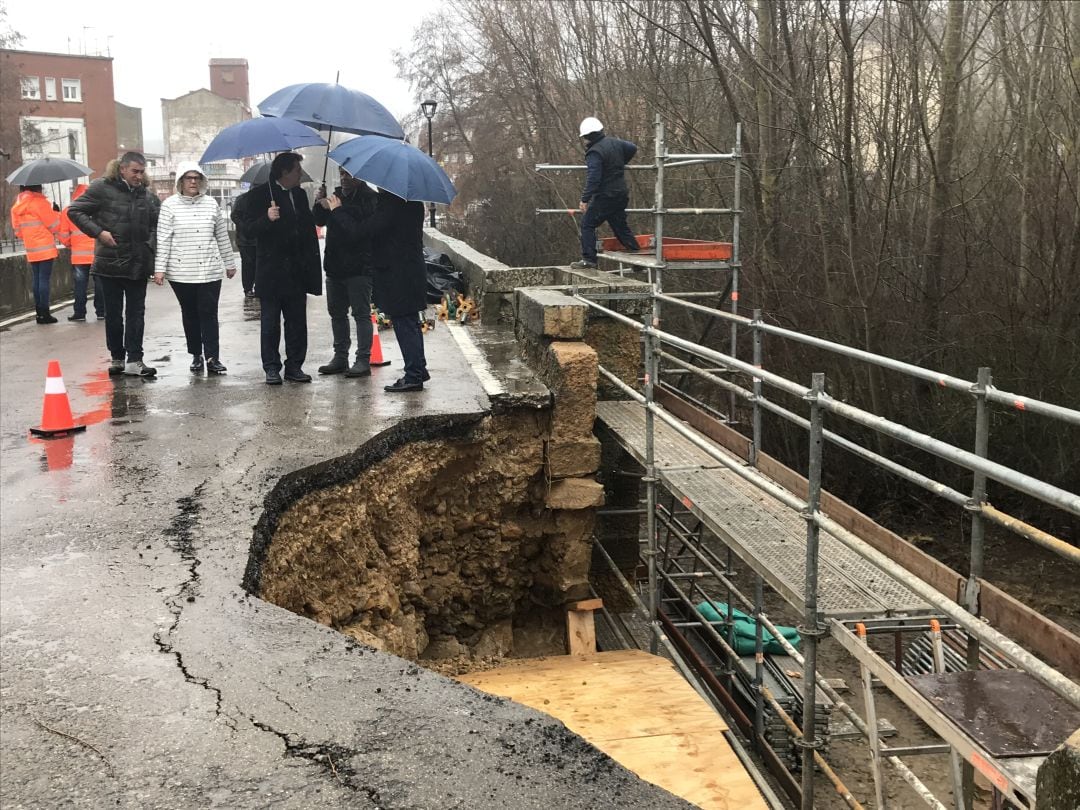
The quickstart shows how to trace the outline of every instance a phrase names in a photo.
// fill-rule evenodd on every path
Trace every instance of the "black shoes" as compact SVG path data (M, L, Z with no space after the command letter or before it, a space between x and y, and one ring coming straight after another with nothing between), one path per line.
M292 382L303 383L310 383L312 380L312 376L299 369L294 370L286 370L284 374L284 379Z
M193 373L198 374L202 373L204 366L203 356L198 355L193 357L193 361L189 367L189 370Z
M86 315L79 316L74 314L67 317L67 320L71 322L86 322Z
M573 269L597 269L597 262L583 259L578 261L572 262L569 266Z
M331 361L327 364L319 367L318 370L319 374L327 375L339 374L348 371L348 366L347 357L335 354Z
M209 374L214 375L222 375L226 373L227 369L217 358L207 358L206 363L206 368Z
M44 315L38 315L36 318L36 324L55 324L59 320L50 314L46 314Z
M395 393L400 392L406 392L419 391L423 390L423 381L410 381L405 378L401 378L393 384L384 386L384 391Z
M371 369L368 360L362 360L358 357L352 366L345 372L345 376L350 378L371 377Z
M282 377L278 371L265 371L265 381L267 385L282 385Z

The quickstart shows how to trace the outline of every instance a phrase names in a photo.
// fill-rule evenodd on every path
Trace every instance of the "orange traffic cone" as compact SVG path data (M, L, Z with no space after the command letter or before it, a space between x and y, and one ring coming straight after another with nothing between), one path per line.
M42 423L40 428L29 428L32 434L44 437L50 437L86 430L85 425L75 425L73 417L58 361L50 360L48 366L42 415Z
M381 344L378 328L377 317L373 311L371 317L373 327L372 346L370 356L370 365L379 367L390 365L391 361L383 359Z

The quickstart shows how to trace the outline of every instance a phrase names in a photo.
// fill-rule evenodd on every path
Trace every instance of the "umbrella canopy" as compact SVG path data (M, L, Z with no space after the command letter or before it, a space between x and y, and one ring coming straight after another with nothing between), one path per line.
M265 160L260 160L255 163L246 170L240 177L240 182L245 182L254 185L268 182L271 165L271 161ZM314 182L311 176L305 171L301 169L301 183L307 183Z
M221 131L211 142L199 160L200 164L229 159L234 159L267 153L287 151L298 148L314 146L327 146L326 142L314 130L295 120L279 118L254 118L237 123Z
M425 153L408 143L376 135L369 135L353 139L342 144L329 153L329 158L337 163L352 176L387 190L406 200L442 203L450 203L457 194L452 182L440 166Z
M26 186L41 185L49 183L75 179L93 174L92 170L73 160L57 157L46 157L27 162L10 173L6 178L9 183Z
M288 86L273 93L257 106L262 115L296 120L322 131L333 130L363 135L374 134L400 139L404 139L404 132L394 116L381 104L369 95L337 84L317 83L306 83Z
M347 141L330 152L329 157L353 176L385 189L406 200L442 203L450 203L458 193L443 169L425 153L408 143L374 135L367 135Z

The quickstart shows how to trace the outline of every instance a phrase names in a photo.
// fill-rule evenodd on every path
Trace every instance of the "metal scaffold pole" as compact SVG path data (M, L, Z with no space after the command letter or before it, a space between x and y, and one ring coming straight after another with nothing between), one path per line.
M738 311L740 272L740 225L741 203L741 123L736 123L735 146L733 152L733 166L734 170L733 187L732 236L731 279L730 308L733 315L737 315ZM738 329L737 324L733 322L731 328L730 353L732 357L737 357L737 345ZM735 397L733 393L729 397L729 421L735 422Z
M822 478L823 418L821 399L824 394L824 373L813 373L811 389L806 398L810 401L809 464L808 469L808 497L804 515L807 521L807 529L803 627L798 628L805 641L803 684L802 739L796 742L802 749L802 810L814 810L814 755L820 745L815 729L817 654L818 638L825 633L819 622L817 597L819 557L819 530L815 517L819 508Z
M650 406L654 401L654 380L655 354L653 344L654 338L652 329L647 326L643 331L645 373L644 374L644 394L646 405L645 441L646 445L646 473L644 479L646 486L647 510L647 544L645 552L647 559L649 597L648 601L650 629L650 652L655 656L658 652L661 632L657 614L658 608L658 582L656 566L657 548L657 508L656 489L657 481L654 451L654 415Z

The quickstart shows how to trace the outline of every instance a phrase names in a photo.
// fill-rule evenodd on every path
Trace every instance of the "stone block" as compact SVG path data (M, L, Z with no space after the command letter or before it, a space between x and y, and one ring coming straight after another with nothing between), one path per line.
M560 439L592 437L595 414L598 359L595 350L583 343L555 341L548 345L540 360L539 376L552 393L554 400L552 412L552 437Z
M545 443L545 472L549 479L587 476L599 470L601 450L599 441L593 436L577 439L553 439Z
M520 323L529 334L559 340L579 340L584 337L587 306L558 291L523 288L515 291L517 316Z
M1052 753L1039 768L1037 774L1037 793L1039 810L1074 810L1080 807L1080 728L1075 733Z
M550 509L561 510L578 510L598 507L603 504L604 497L603 486L597 482L587 478L571 478L552 482L547 494L545 505Z
M517 288L526 287L553 286L555 276L555 268L549 267L532 267L518 268L510 268L487 270L485 274L484 290L488 293L502 292L511 293Z

